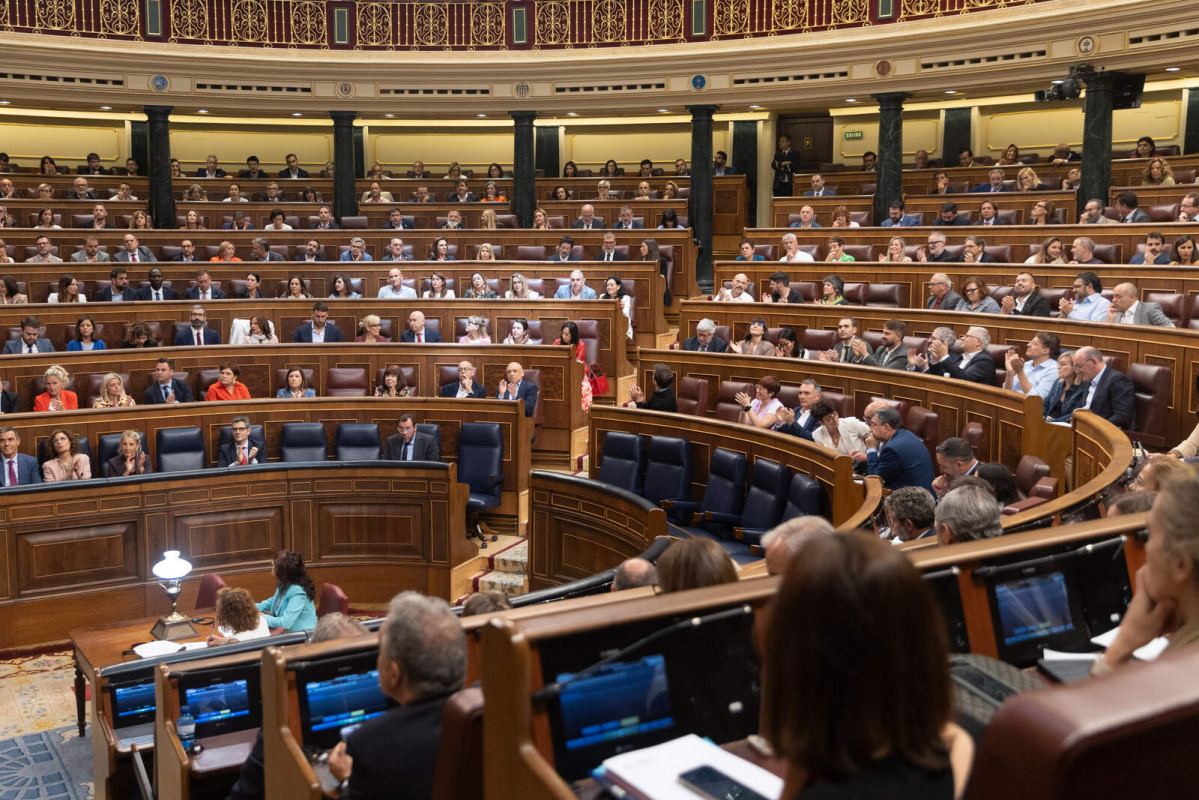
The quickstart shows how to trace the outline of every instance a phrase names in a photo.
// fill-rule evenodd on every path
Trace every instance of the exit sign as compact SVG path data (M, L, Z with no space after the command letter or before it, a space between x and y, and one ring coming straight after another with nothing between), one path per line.
M863 131L844 131L844 140L859 140L863 138Z

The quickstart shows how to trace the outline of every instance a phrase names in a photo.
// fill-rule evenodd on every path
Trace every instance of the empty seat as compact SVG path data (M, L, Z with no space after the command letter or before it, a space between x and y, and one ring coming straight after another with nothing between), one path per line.
M322 586L317 611L318 618L334 612L349 614L349 605L348 598L344 591L338 586L326 581Z
M1135 392L1135 412L1133 429L1137 432L1131 437L1151 448L1163 448L1168 444L1165 437L1167 419L1172 391L1172 370L1169 366L1141 363L1129 364L1127 375L1134 384Z
M687 500L691 498L691 470L690 443L685 439L673 437L653 436L649 441L643 495L649 502L659 505L664 501Z
M936 447L939 442L939 434L938 430L939 414L922 406L914 406L909 409L905 426L921 439L928 450L933 463L936 463Z
M481 688L471 687L459 691L450 696L443 709L439 745L430 800L476 800L483 797L483 724L484 700Z
M739 522L745 499L747 464L745 455L723 448L716 448L710 457L708 479L702 499L698 502L691 500L664 501L660 505L677 519L684 523L689 519L692 524L710 526L723 539L731 539L731 526Z
M752 468L743 511L738 526L734 528L734 537L747 545L758 544L763 534L778 523L786 504L790 477L788 469L773 461L758 457Z
M198 609L205 609L215 607L216 598L219 590L226 587L226 583L220 575L214 573L210 573L203 576L197 595L194 606Z
M458 481L469 485L470 489L467 505L468 534L477 536L485 548L487 543L477 517L482 511L499 506L502 498L503 470L503 447L502 430L498 423L467 422L461 425L458 443Z
M909 307L910 301L910 288L907 284L885 283L871 283L866 289L864 300L864 304L868 306L903 308Z
M328 369L325 376L325 395L335 397L367 397L370 392L367 369L363 367L334 367Z
M702 417L707 415L709 404L709 383L704 379L687 376L680 376L677 381L677 391L676 400L679 413Z
M381 447L379 428L376 423L341 423L338 427L336 438L336 458L340 461L365 460L379 460Z
M318 422L292 422L282 424L280 436L280 461L289 463L300 462L325 461L327 454L327 445L323 423Z
M159 472L175 472L204 469L207 465L207 455L202 430L198 427L157 429L156 436L157 468Z
M432 437L437 447L438 452L442 453L442 439L440 426L435 423L416 423L416 428L417 432L425 434Z
M1014 476L1018 496L1023 499L1031 495L1033 487L1039 479L1050 476L1051 472L1049 465L1037 456L1025 454L1019 461Z
M644 437L636 434L616 431L607 431L604 436L602 460L600 464L599 480L637 494L642 494L644 485L644 475L646 462Z

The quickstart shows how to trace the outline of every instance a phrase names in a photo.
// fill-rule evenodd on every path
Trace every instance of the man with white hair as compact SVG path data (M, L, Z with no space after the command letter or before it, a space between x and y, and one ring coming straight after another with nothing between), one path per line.
M754 298L748 290L750 280L747 274L739 273L733 277L731 287L722 287L714 294L712 300L718 302L754 302Z
M786 233L782 238L782 247L784 251L784 255L779 260L783 262L814 262L813 256L806 252L799 249L798 241L794 234L790 233Z
M953 290L952 280L944 273L937 273L932 275L928 282L929 294L925 304L925 309L950 311L955 310L962 300L961 296Z
M689 337L683 342L682 349L686 351L723 353L727 351L728 342L715 335L716 324L712 319L704 318L697 324L695 336Z
M596 299L596 291L585 284L585 275L578 269L571 271L569 278L569 284L558 287L553 299L572 300L585 300Z
M969 484L950 490L937 505L934 523L938 541L942 545L997 537L1002 534L1001 517L1001 507L992 493L980 486Z
M958 342L961 358L957 360L950 359L950 351L945 342L938 340L930 340L928 348L928 373L989 385L995 385L995 368L993 359L986 350L990 343L989 334L985 328L972 325Z
M775 527L762 536L761 545L765 552L765 561L768 574L777 575L785 573L791 560L806 541L816 537L835 533L834 527L827 519L813 515L806 515L791 519Z

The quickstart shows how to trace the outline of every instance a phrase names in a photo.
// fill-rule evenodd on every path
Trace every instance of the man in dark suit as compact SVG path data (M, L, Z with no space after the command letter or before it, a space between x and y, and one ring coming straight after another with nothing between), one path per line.
M410 229L414 228L414 221L410 219L405 219L403 214L400 208L396 207L389 212L389 217L383 224L383 229Z
M792 150L792 144L790 136L784 134L779 136L777 149L772 159L771 167L774 172L772 191L772 196L792 196L793 175L799 171L801 162L799 154Z
M263 237L257 237L251 240L251 261L283 261L287 260L281 254L271 250L269 240Z
M212 285L210 273L206 269L202 269L197 273L195 285L187 289L185 294L186 299L202 301L228 299L227 293L220 288Z
M533 417L540 390L535 384L523 380L524 372L522 365L518 362L510 362L506 368L506 378L500 381L496 399L505 400L525 400L524 413L526 417Z
M37 484L42 482L41 470L35 457L19 453L20 437L13 427L2 427L0 431L0 485L7 486Z
M20 404L19 397L15 392L4 390L0 390L0 413L6 414L19 413L20 409Z
M1012 294L1005 296L1001 303L1001 313L1031 316L1047 317L1051 316L1051 307L1048 299L1041 295L1036 285L1034 276L1028 272L1021 272L1016 276Z
M714 335L716 324L711 320L706 318L697 323L696 335L685 339L682 350L689 351L725 353L728 348L728 342Z
M1074 367L1089 384L1083 406L1123 430L1135 430L1135 386L1127 376L1106 365L1101 352L1096 348L1088 346L1077 349L1073 355Z
M310 225L310 229L329 230L339 229L339 225L333 218L331 208L327 205L321 205L318 210L318 220Z
M892 319L884 323L882 334L882 345L874 352L863 357L861 364L878 367L903 370L907 367L909 346L904 343L904 337L906 333L906 323L899 319Z
M780 432L787 433L811 441L813 440L813 432L819 425L819 421L811 412L812 407L822 399L822 388L814 379L806 379L800 383L798 391L799 402L797 411L783 406L777 411L777 417L779 424L776 429Z
M713 173L714 177L737 175L736 171L728 163L727 154L723 151L717 151L714 157L714 166Z
M383 458L387 460L406 461L440 461L439 445L433 436L417 431L413 415L405 412L399 419L397 433L387 438L385 445Z
M403 343L442 343L442 337L439 331L426 327L424 313L417 310L411 312L408 319L408 330L403 331L400 338Z
M130 301L135 299L135 293L129 286L127 271L124 267L114 267L110 273L110 285L100 289L93 297L93 302L113 302Z
M178 332L174 340L174 346L209 346L222 344L220 332L206 328L206 311L202 305L194 305L190 311L190 327Z
M860 363L874 352L872 347L858 336L858 328L855 318L847 316L839 319L837 329L838 340L832 349L817 352L816 359L823 361L850 363Z
M961 359L960 353L953 352L953 348L957 342L957 335L951 327L939 326L934 328L929 338L930 343L935 340L943 344L945 348L938 348L939 353L942 349L947 354L943 360L943 368L947 369L958 364ZM908 357L907 370L912 371L928 372L931 358L916 350L909 349Z
M600 250L596 257L598 261L607 262L622 262L628 260L627 255L616 250L616 239L615 234L611 231L607 231L604 235L603 242Z
M1169 265L1170 257L1164 251L1164 244L1163 235L1159 232L1151 232L1145 236L1144 252L1133 255L1128 263L1132 265Z
M86 158L87 164L78 168L77 174L82 175L106 175L110 174L109 170L105 168L101 165L101 160L98 154L93 152L88 154Z
M173 361L164 357L157 360L154 375L155 380L145 391L143 401L145 405L193 402L194 398L188 385L174 376Z
M579 217L571 223L571 227L575 229L598 229L604 227L603 221L596 217L594 213L594 208L592 204L586 203L581 208Z
M219 167L218 159L216 155L208 155L205 166L198 169L195 175L198 178L223 178L227 177L227 173Z
M49 339L40 337L41 324L39 318L32 316L27 316L21 320L21 333L19 337L6 342L3 349L3 354L7 355L18 354L32 354L54 352L54 348Z
M955 362L949 358L949 348L945 342L938 340L930 340L928 347L928 373L982 384L989 386L995 385L995 366L992 358L986 349L990 342L989 334L985 328L971 326L961 340L961 358Z
M944 273L936 273L930 277L928 284L929 296L926 300L925 309L949 311L955 310L962 300L961 296L952 289L952 280Z
M946 235L939 231L933 230L927 234L926 246L918 247L916 253L916 261L927 263L931 262L935 263L956 262L958 258L946 249Z
M173 262L189 263L199 261L195 254L195 246L193 241L189 239L185 239L180 242L180 253L172 258Z
M380 630L378 681L382 691L401 705L363 723L333 749L327 762L332 775L346 786L342 797L411 800L431 797L444 707L449 697L463 686L466 669L466 642L461 626L444 600L428 597L416 592L404 592L391 600L386 621Z
M976 236L967 236L963 245L963 252L959 260L961 263L996 263L996 258L991 254L985 251L986 241L982 237ZM942 306L943 310L952 310L943 306Z
M287 168L279 172L278 177L292 179L305 179L309 178L309 173L298 166L298 157L293 153L288 153L285 158Z
M298 343L313 343L340 342L344 341L342 332L335 324L328 322L328 305L322 301L318 301L313 304L311 321L299 326L293 334L292 341Z
M546 259L549 262L558 262L577 261L581 260L580 256L573 253L574 242L570 236L563 236L558 244L557 251Z
M231 230L253 230L255 227L253 223L242 210L234 211L232 220L222 223L222 229Z
M455 382L444 384L440 389L440 396L450 398L486 398L486 388L480 383L475 381L476 368L468 361L461 361L457 368L459 379Z
M817 197L826 196L835 196L837 193L834 187L827 186L823 175L816 173L811 176L811 189L804 191L803 196Z
M1149 215L1138 208L1139 200L1135 192L1131 191L1123 191L1116 197L1116 208L1119 215L1119 222L1137 224L1150 222Z
M232 419L230 427L232 441L219 446L218 453L218 467L241 466L248 466L266 462L266 443L260 438L251 438L251 423L249 417L243 416L237 416Z
M890 406L885 406L872 412L867 420L872 432L866 441L867 449L865 453L856 450L852 455L856 462L866 461L867 473L881 478L885 487L893 490L908 486L918 486L932 492L934 473L931 457L923 442L914 434L904 429L899 412Z
M622 229L631 230L644 228L644 224L634 218L634 213L632 208L626 205L621 207L618 213L618 220L613 226L614 229Z
M979 225L988 226L1002 225L1007 224L1006 221L999 217L997 204L993 200L988 199L981 201L980 210Z
M158 260L153 252L146 246L141 246L136 236L131 233L124 235L124 247L116 252L112 260L125 263L152 263Z
M629 398L634 407L657 411L678 412L677 400L673 386L674 380L674 373L668 365L661 363L655 365L652 377L655 391L647 401L644 390L639 386L632 386L629 390Z
M971 224L967 214L960 214L956 203L952 201L946 201L942 206L941 210L937 219L933 223L935 227L954 226L963 226Z
M179 299L179 295L172 287L164 285L163 275L161 269L155 267L150 270L148 275L149 285L138 289L134 299L141 301L169 301Z
M247 169L239 171L239 178L248 179L258 179L267 177L266 172L260 169L260 164L257 156L251 156L246 159Z
M991 169L988 175L988 183L979 184L970 191L977 193L990 192L1007 192L1012 190L1004 184L1004 173L1002 169Z

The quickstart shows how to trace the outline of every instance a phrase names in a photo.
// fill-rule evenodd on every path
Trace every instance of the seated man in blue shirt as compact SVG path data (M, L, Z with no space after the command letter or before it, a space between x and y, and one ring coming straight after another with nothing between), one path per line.
M568 285L559 286L554 295L554 299L575 300L583 300L596 299L596 293L594 289L585 285L585 275L579 270L573 270L570 274L570 281Z
M1003 388L1024 394L1040 396L1047 405L1054 386L1058 378L1058 367L1057 360L1061 352L1059 336L1049 332L1037 332L1029 342L1026 348L1025 358L1021 358L1017 353L1015 348L1010 348L1005 355L1006 375Z
M1159 232L1152 232L1146 235L1144 253L1133 255L1128 263L1135 265L1151 264L1156 265L1166 265L1170 264L1170 258L1164 251L1164 242L1163 235Z
M1103 297L1101 279L1093 272L1087 271L1077 274L1072 285L1074 299L1064 295L1059 302L1059 309L1061 316L1084 321L1106 321L1110 301ZM1075 240L1075 255L1079 253L1079 242L1085 239L1088 244L1091 240L1081 237Z

